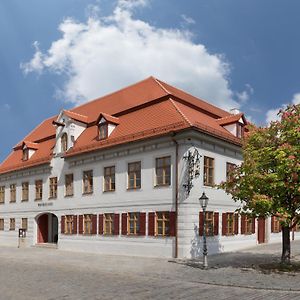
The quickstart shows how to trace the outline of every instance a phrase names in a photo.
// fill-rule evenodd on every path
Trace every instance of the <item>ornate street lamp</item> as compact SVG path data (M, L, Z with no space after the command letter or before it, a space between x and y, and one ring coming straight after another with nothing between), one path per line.
M200 204L203 210L203 268L207 268L208 267L207 258L207 251L206 234L206 209L208 202L209 198L206 195L204 191L199 199Z

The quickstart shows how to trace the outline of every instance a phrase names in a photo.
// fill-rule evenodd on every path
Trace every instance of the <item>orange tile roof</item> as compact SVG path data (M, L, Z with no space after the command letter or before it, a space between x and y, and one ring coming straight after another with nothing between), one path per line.
M118 91L69 110L63 110L70 118L86 123L87 127L76 141L73 147L64 155L68 157L125 143L156 137L191 128L241 146L241 141L221 126L222 120L233 118L231 114L189 94L152 77L150 77L142 81ZM53 149L55 145L55 127L52 123L59 116L54 116L44 121L38 126L19 143L15 147L13 151L0 166L0 174L22 169L50 162L53 156ZM101 115L108 121L117 125L109 137L104 140L98 140L98 133L97 122ZM25 141L39 146L28 161L22 161L22 146Z
M244 114L242 113L237 113L239 114L235 114L221 118L217 120L217 123L224 126L225 125L226 125L238 122L242 117L244 123L245 123L246 126L247 124L247 123L244 117Z

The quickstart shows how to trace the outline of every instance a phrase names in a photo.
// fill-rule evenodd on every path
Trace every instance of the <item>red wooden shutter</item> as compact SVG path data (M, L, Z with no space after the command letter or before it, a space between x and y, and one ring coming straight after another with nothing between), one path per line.
M99 219L98 223L99 221L98 228L98 234L102 235L103 233L103 214L99 214Z
M119 235L119 214L114 214L114 235Z
M255 233L255 224L256 226L255 221L256 220L254 216L252 219L252 233Z
M148 235L150 236L154 236L155 234L155 214L154 212L150 212L148 215Z
M216 212L214 214L214 235L218 235L219 233L219 214L220 213Z
M176 213L177 212L171 211L169 215L170 221L170 236L176 236Z
M92 215L92 234L97 234L97 215Z
M271 216L271 231L273 234L274 230L274 226L275 216Z
M73 225L72 232L73 234L77 234L77 215L73 215Z
M234 215L235 219L235 226L234 233L237 234L238 234L238 225L239 215L237 214Z
M246 217L247 216L243 215L241 217L241 234L245 234Z
M127 213L122 213L122 227L121 231L122 235L127 235Z
M143 212L139 214L139 235L144 235L146 234L145 230L146 232L146 213Z
M222 213L222 235L227 235L227 213Z
M199 236L203 236L203 212L199 212Z
M79 234L83 234L83 215L79 215L79 222L78 226L79 228L78 227Z
M61 233L64 234L65 232L65 216L61 216Z

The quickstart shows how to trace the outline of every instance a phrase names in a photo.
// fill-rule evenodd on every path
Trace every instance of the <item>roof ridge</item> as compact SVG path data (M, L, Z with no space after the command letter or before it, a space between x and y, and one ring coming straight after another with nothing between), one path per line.
M169 98L170 101L178 112L189 125L192 126L192 124L185 114L184 114L176 104L172 98Z
M71 110L63 109L64 113L66 110L66 112L70 112L71 113L79 116L88 118L88 116L80 114L76 112L74 112Z
M158 79L152 76L150 77L153 78L158 85L163 89L163 91L167 92L166 93L171 95L172 93L168 91Z

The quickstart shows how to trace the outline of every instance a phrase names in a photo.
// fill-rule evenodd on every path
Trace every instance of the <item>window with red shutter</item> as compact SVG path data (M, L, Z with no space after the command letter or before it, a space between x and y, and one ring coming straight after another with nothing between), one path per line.
M238 225L239 215L237 214L235 214L234 218L235 222L234 227L234 234L237 235L238 233Z
M79 215L79 225L78 223L79 229L78 227L79 234L83 234L83 215Z
M122 231L121 229L122 235L127 235L127 213L122 213Z
M97 215L92 215L92 229L91 234L97 234Z
M171 211L169 215L170 223L170 228L169 235L172 236L176 236L176 212L172 211L172 213Z
M204 219L203 216L203 212L199 212L199 236L203 236L203 223Z
M255 231L255 220L256 220L254 216L252 219L252 232L254 235Z
M219 234L219 214L218 212L214 212L214 234L215 236Z
M150 212L149 214L148 212L148 235L150 236L154 236L155 234L155 214L154 212Z
M114 214L114 235L119 235L119 214Z
M61 216L61 233L64 234L65 232L65 216Z
M77 215L74 215L73 218L73 232L71 233L76 234L77 234Z
M98 234L102 235L103 233L103 214L99 214L99 219L98 230Z
M222 235L227 235L227 213L222 213Z
M246 217L247 216L243 215L241 217L241 234L245 234L246 219Z
M139 235L144 236L146 233L146 213L142 212L140 214L140 226Z

